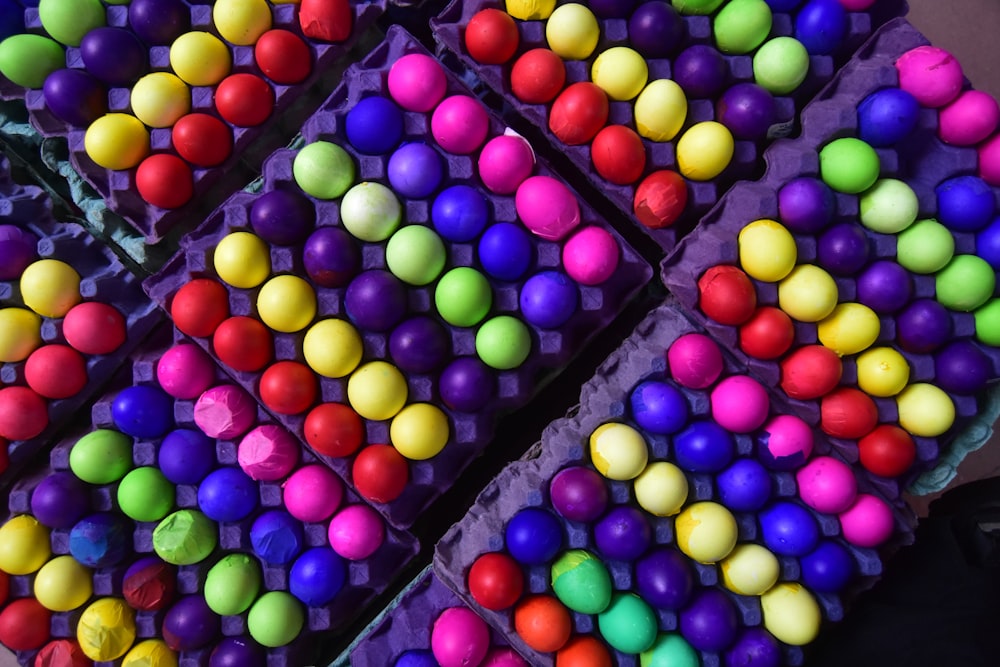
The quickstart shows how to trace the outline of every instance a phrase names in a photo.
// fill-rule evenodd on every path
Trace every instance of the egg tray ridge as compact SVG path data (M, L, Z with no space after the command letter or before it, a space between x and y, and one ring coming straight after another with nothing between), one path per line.
M848 13L848 35L833 55L810 56L810 69L805 81L789 96L775 96L777 118L766 139L760 141L736 140L733 160L721 174L707 181L685 180L688 190L687 207L675 223L660 229L650 229L634 218L633 203L637 185L616 185L600 176L594 168L590 156L590 142L579 146L563 144L548 128L549 105L522 103L513 93L510 83L510 71L517 56L533 48L547 47L544 20L516 21L521 41L513 58L504 65L484 65L474 60L464 47L464 28L476 13L487 8L505 9L499 0L453 0L431 23L435 38L445 48L457 55L465 68L473 72L494 91L520 116L542 133L556 152L565 154L586 180L624 213L625 217L653 239L664 252L669 252L736 180L756 177L762 167L762 147L774 138L792 135L797 131L798 113L818 90L835 75L837 65L845 62L879 25L894 17L904 15L908 8L904 0L877 0L869 11ZM694 123L715 119L715 99L688 100L688 114L681 131L670 142L655 142L642 138L646 151L646 164L642 178L656 170L667 169L679 172L675 151L677 139ZM599 19L600 39L591 57L584 61L566 60L566 84L590 80L590 67L597 54L611 47L628 46L627 19ZM685 31L684 47L694 44L713 45L711 16L683 16ZM723 55L728 67L728 86L740 82L753 82L752 53L748 55ZM619 102L611 100L607 124L622 124L636 130L631 101ZM794 35L794 18L790 13L773 12L773 25L769 38ZM672 62L669 58L648 59L649 81L670 77Z
M410 461L410 483L399 498L387 504L374 504L396 527L409 527L424 508L454 483L463 469L489 444L499 417L528 404L539 385L568 363L597 331L605 328L650 279L653 271L637 253L580 198L581 225L597 225L612 233L621 249L618 270L600 286L580 286L580 308L561 329L543 330L532 326L532 353L518 369L497 372L497 396L487 407L473 414L453 411L445 407L437 394L436 376L408 374L409 402L432 402L445 409L451 423L451 438L441 453L426 461ZM364 96L385 91L387 72L393 62L407 53L426 53L425 49L398 26L390 28L387 39L361 63L352 67L346 80L302 129L305 141L327 140L342 145L356 161L358 180L386 182L386 157L358 155L345 139L342 126L345 112ZM248 210L256 195L239 192L182 241L182 250L156 275L146 281L143 288L166 309L174 293L190 278L213 275L212 252L218 240L231 230L249 229ZM264 165L264 191L294 185L291 170L294 151L284 150L275 152ZM442 153L449 171L442 188L459 182L476 186L474 158ZM491 280L494 296L490 315L518 313L518 284ZM272 247L272 274L291 273L305 276L298 248ZM344 288L317 288L318 318L344 315L343 298ZM560 267L560 245L532 237L537 261L529 272ZM475 356L475 329L452 327L437 319L451 335L453 356ZM408 288L409 315L424 314L434 317L433 285ZM275 358L302 360L302 334L275 334ZM495 221L516 221L513 196L493 195L480 185L478 189L488 198ZM363 331L364 361L388 358L388 334ZM405 113L404 141L429 139L429 114ZM255 291L228 288L232 315L255 315ZM449 266L476 266L474 243L447 243ZM407 224L429 224L430 201L401 199ZM346 379L319 378L322 402L346 402ZM384 243L362 243L362 270L385 269ZM332 201L316 203L317 225L338 224L338 205ZM368 443L389 443L388 423L365 420ZM351 461L316 454L349 482ZM304 415L275 415L291 431L302 438ZM232 372L233 376L255 396L260 373ZM468 93L455 77L449 75L448 94ZM496 117L491 117L489 137L503 134L503 125ZM555 175L540 158L534 173ZM212 353L209 339L195 340Z
M473 609L506 635L511 644L535 665L553 666L553 655L540 653L525 645L514 630L512 610L489 611L474 601L465 582L470 567L481 554L503 550L505 525L521 508L536 507L552 509L547 490L552 477L564 467L579 465L589 467L588 440L592 430L609 421L630 423L628 402L631 389L642 380L665 377L666 351L680 335L703 332L669 301L653 310L621 346L602 363L593 377L582 388L579 404L546 428L540 441L521 459L508 465L479 495L473 507L437 543L433 560L436 574ZM893 537L878 549L856 547L842 541L837 517L808 509L818 523L822 538L835 539L849 549L857 567L855 578L841 594L814 593L825 622L842 620L852 598L875 583L882 572L884 559L898 547L912 542L916 519L907 505L889 500L895 520ZM689 559L695 571L696 587L718 587L736 603L744 626L759 626L762 622L760 602L756 597L737 595L724 589L717 564L701 564ZM553 511L564 527L563 549L585 549L600 556L588 524L566 520ZM687 503L715 499L713 475L685 473L690 486ZM549 565L521 567L525 574L525 593L551 592ZM647 513L656 546L675 548L673 517L655 517ZM772 498L793 501L798 497L794 473L772 471ZM615 590L635 590L630 563L605 559ZM670 436L651 435L639 428L649 447L649 460L671 460ZM740 542L761 542L756 516L752 513L736 513ZM708 392L691 390L678 386L687 398L692 417L710 416ZM611 506L634 503L630 482L606 480ZM777 555L781 566L779 581L799 579L798 558ZM656 610L660 631L678 630L679 614L676 610ZM596 617L571 612L575 632L596 633ZM738 457L754 457L755 447L754 435L735 435ZM801 665L808 647L782 646L784 664ZM844 460L822 436L816 436L814 453ZM717 667L725 663L723 654L699 651L702 667ZM638 657L613 651L613 662L620 667L639 665ZM723 352L726 365L721 377L742 374L741 367ZM858 490L886 499L879 488L858 478ZM785 404L771 396L771 414L789 414Z
M103 245L78 224L56 221L53 216L52 203L47 194L38 186L22 186L10 179L10 162L5 157L0 162L0 224L11 224L31 232L39 239L37 247L39 259L56 259L68 263L81 275L80 291L83 301L103 302L114 307L125 317L127 338L116 351L103 355L84 355L88 380L86 386L72 398L47 400L49 424L40 435L29 440L11 442L9 447L10 467L0 475L0 489L9 486L16 477L17 470L28 463L52 438L61 424L75 413L109 378L131 352L163 317L152 301L143 293L139 280L107 246ZM24 375L25 361L0 363L0 384L26 386ZM62 318L43 317L41 327L42 344L67 344L61 328ZM24 307L17 280L0 281L0 307Z
M300 601L305 613L305 623L299 636L289 645L268 650L268 666L295 667L306 662L321 642L347 627L367 605L391 585L407 563L419 552L419 542L409 533L385 525L385 543L370 557L357 561L347 561L347 580L335 599L322 607L309 607ZM197 564L177 566L177 597L202 592L206 574L213 564L228 553L244 553L257 560L261 570L261 594L270 590L288 590L289 565L266 564L254 554L250 540L250 529L254 519L266 510L282 508L282 480L277 481L257 481L260 491L258 507L246 518L236 522L215 522L218 527L218 544L211 555ZM84 608L97 597L122 597L122 578L135 557L154 555L151 536L158 522L135 522L123 514L117 505L117 483L90 486L92 511L115 513L134 527L132 555L119 565L94 570L92 599L74 611L52 613L51 633L54 638L75 636L76 625ZM157 386L156 365L162 354L174 344L190 343L190 338L163 324L143 347L115 377L108 391L91 408L92 427L116 430L111 410L117 392L133 385ZM82 423L52 449L48 466L37 465L20 479L7 496L9 515L31 514L30 501L34 488L51 472L69 470L69 455L77 439L92 430ZM136 611L137 641L159 637L165 611ZM133 467L156 466L159 439L133 438ZM237 448L242 435L230 440L216 440L217 467L238 467ZM200 431L193 419L194 401L177 399L174 404L175 427ZM197 509L198 485L177 484L174 509ZM306 548L327 545L327 520L321 523L303 523ZM245 613L221 617L222 636L248 636ZM10 576L11 598L31 596L34 575ZM213 646L179 654L181 667L203 667ZM69 529L51 530L52 557L69 553ZM367 503L346 486L341 507ZM275 423L274 418L258 406L255 426ZM232 379L217 366L214 386L232 383ZM296 468L316 462L307 450L302 450ZM23 665L30 665L35 651L19 653ZM94 664L109 667L116 662L98 662Z
M744 225L762 217L778 220L777 193L781 186L798 176L819 176L818 148L837 138L857 135L856 105L876 90L899 85L894 63L905 52L928 43L925 37L903 18L887 23L803 112L803 137L776 142L764 155L769 167L762 181L737 184L660 265L664 283L696 321L722 343L757 377L777 388L781 374L779 362L756 359L744 353L738 346L738 329L710 320L698 307L697 277L716 264L739 265L737 236ZM921 109L916 129L894 148L876 148L882 166L880 176L904 180L919 198L918 219L933 217L936 210L935 186L941 181L960 174L975 172L977 161L976 149L944 145L937 137L937 111ZM897 481L902 489L920 473L935 466L942 449L952 442L964 424L978 412L980 396L949 394L956 407L956 424L939 438L915 437L918 458L911 470ZM911 353L897 345L895 316L881 314L880 333L875 345L889 345L901 353L910 365L910 382L933 382L935 375L933 355ZM896 258L895 235L877 233L865 228L873 254L871 261ZM973 314L950 310L954 339L973 340L976 332ZM837 194L834 222L858 220L857 196ZM791 349L818 343L816 323L795 322L796 338ZM794 233L800 262L816 262L816 237ZM934 298L935 292L934 276L912 274L914 298ZM752 279L761 305L777 305L777 285ZM819 420L819 402L787 399L806 421L814 423ZM898 416L894 398L874 398L881 423L894 422ZM975 253L975 233L952 231L956 253ZM854 279L835 275L841 301L853 301L856 292ZM844 356L842 385L856 386L857 376L854 355ZM976 343L991 360L993 378L1000 376L1000 349ZM857 441L839 440L840 450L857 461Z
M296 125L318 102L337 72L338 63L362 42L362 37L384 12L387 0L350 0L353 23L351 34L344 42L328 43L304 37L298 21L298 3L270 5L274 27L289 30L304 40L312 56L312 69L305 81L292 85L277 84L264 77L254 62L253 46L237 46L222 40L229 48L232 59L232 73L256 73L271 85L275 97L273 113L263 124L253 127L239 127L226 123L233 133L232 155L220 165L206 168L191 165L195 192L190 202L176 209L163 209L148 203L139 196L135 182L135 170L108 170L94 163L87 154L84 145L85 130L68 125L48 110L41 89L25 89L0 76L0 99L23 99L32 125L44 136L65 138L68 143L70 164L104 199L108 207L127 221L151 243L157 242L178 226L192 227L188 221L201 218L225 197L253 178L260 156L285 143L298 130ZM185 0L191 11L191 30L210 32L221 39L212 22L212 5ZM191 113L202 112L221 118L214 109L214 86L192 86L191 91ZM108 111L130 113L129 87L108 87ZM172 151L170 127L150 129L150 154ZM169 62L169 46L151 46L149 50L149 71L172 71ZM128 29L128 5L107 5L107 25ZM37 7L26 7L25 12L26 32L46 35L39 18ZM66 66L75 69L84 68L78 47L66 47Z

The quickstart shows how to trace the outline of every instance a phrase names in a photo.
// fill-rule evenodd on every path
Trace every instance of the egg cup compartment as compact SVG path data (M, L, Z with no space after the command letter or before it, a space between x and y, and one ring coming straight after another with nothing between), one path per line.
M465 2L453 0L431 23L436 39L446 48L457 55L464 66L479 77L522 117L543 134L557 152L565 154L591 185L604 195L665 251L669 252L736 180L758 177L762 165L762 148L773 139L797 132L798 113L818 90L834 76L836 65L845 62L879 25L906 12L906 2L899 0L881 0L866 12L848 12L848 27L844 42L830 55L810 55L808 76L790 95L775 96L776 120L763 140L736 140L734 156L727 167L716 177L701 182L685 178L688 191L687 205L677 221L661 229L652 229L639 222L633 209L638 181L630 185L616 185L599 175L591 162L590 141L582 145L566 145L549 130L548 115L552 104L529 104L521 102L513 93L510 80L512 65L517 56L533 48L546 47L545 20L516 21L520 41L514 57L503 65L485 65L473 60L464 45L464 31L471 18L485 8L504 8L498 0L480 0ZM667 169L679 172L675 149L678 138L695 123L716 120L715 99L690 99L685 123L675 138L667 142L655 142L642 137L646 152L646 165L641 179L655 171ZM597 54L615 46L629 46L627 19L599 19L600 39L592 55L586 60L565 60L567 84L590 80L590 68ZM714 45L711 16L684 16L684 47L696 44ZM754 81L751 55L723 55L727 65L727 85ZM632 102L610 101L608 124L622 124L636 130ZM791 13L773 12L773 25L768 37L793 36L795 18ZM671 78L673 58L646 58L650 81L660 78Z
M469 569L481 554L504 550L506 523L522 509L533 507L553 510L548 491L550 481L560 470L577 465L593 469L589 459L588 440L595 428L609 422L627 423L638 429L648 444L649 461L672 460L673 436L649 434L631 422L629 405L631 390L643 380L668 378L665 351L682 335L702 331L670 304L656 308L603 364L582 389L580 403L564 418L551 423L527 456L509 465L480 494L470 511L444 535L435 548L434 571L473 609L506 635L513 646L537 665L553 665L553 655L540 653L527 646L514 630L512 609L490 612L472 598L467 581ZM885 555L900 545L911 542L915 519L902 503L889 503L894 523L893 535L877 549L854 546L843 539L838 517L806 508L816 522L821 539L835 541L848 550L854 562L855 575L839 593L814 594L824 621L839 621L850 598L874 583L881 574ZM737 595L724 588L719 564L703 564L687 558L694 571L695 587L720 589L737 606L742 626L759 626L763 623L760 601L754 596ZM554 512L563 530L562 550L583 549L600 556L590 525L569 520ZM716 500L720 496L712 474L694 474L684 471L689 487L685 508L690 502ZM772 484L772 498L801 506L794 473L768 469ZM675 517L656 517L646 512L655 547L678 549L675 540ZM756 512L733 512L738 528L738 543L764 543ZM526 592L551 594L549 564L523 566ZM615 590L637 590L630 562L606 559ZM675 383L687 400L690 419L710 416L708 390L688 390ZM630 482L604 480L609 492L609 507L636 505ZM798 557L775 554L780 565L779 581L798 580L801 575ZM754 434L735 435L736 459L755 457L758 444ZM675 631L679 626L680 610L656 610L659 631ZM808 648L780 644L785 664L800 665ZM590 633L597 629L593 616L571 612L576 633ZM714 666L724 663L724 652L700 651L701 665ZM815 438L814 453L840 459L838 452L821 438ZM613 652L614 665L638 665L638 656ZM725 366L721 377L741 374L741 368L724 354ZM858 478L858 490L881 497L879 489ZM780 402L772 397L770 415L788 414Z

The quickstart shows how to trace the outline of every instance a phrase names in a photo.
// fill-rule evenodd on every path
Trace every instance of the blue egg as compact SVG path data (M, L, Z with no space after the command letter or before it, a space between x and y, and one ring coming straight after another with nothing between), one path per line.
M962 232L972 232L980 230L987 226L994 218L996 205L995 194L987 183L977 176L964 175L949 179L939 184L935 189L937 200L937 220L948 228Z
M157 455L157 465L169 481L175 484L199 484L216 465L216 442L200 431L192 429L177 429L167 434L161 442Z
M732 434L714 421L700 420L694 422L674 437L674 449L676 464L685 471L697 473L716 473L727 467L732 460L735 452L735 444Z
M24 8L14 0L0 0L0 41L8 37L25 32L24 17Z
M512 557L521 564L536 565L548 563L561 551L563 544L563 533L561 523L557 517L544 509L534 508L525 508L514 515L507 524L505 531L506 547Z
M157 386L137 385L121 390L112 402L112 418L118 430L137 438L152 439L162 437L174 426L173 411L174 401L166 392Z
M110 567L121 562L129 552L132 539L131 523L120 516L106 512L101 512L84 517L77 522L70 531L69 540L69 554L82 565L92 568Z
M802 0L765 0L767 5L771 8L772 12L790 12L796 9L802 2Z
M976 255L983 259L995 269L1000 270L1000 217L996 217L989 225L979 232L976 238Z
M435 192L441 184L443 176L442 158L433 148L423 143L406 143L395 150L388 161L387 174L391 187L403 197L417 199L426 198Z
M289 592L310 607L321 607L332 601L347 582L347 566L343 558L328 547L315 547L304 551L294 562L289 573Z
M734 512L755 512L765 505L772 495L772 481L771 476L767 469L758 461L744 458L738 460L717 475L716 480L720 502Z
M846 586L853 576L855 571L854 559L848 549L840 543L828 540L824 540L810 553L801 557L800 564L802 582L809 588L816 592L823 593L838 593Z
M820 528L812 513L804 507L791 501L777 501L760 512L758 516L764 545L777 555L800 557L812 552L816 547L820 539Z
M686 397L681 391L671 384L663 381L649 380L641 383L635 387L630 395L630 405L633 417L639 426L647 432L666 435L678 432L687 424L689 413Z
M232 522L244 519L257 507L259 496L258 484L240 469L235 467L222 467L208 474L199 485L197 497L199 509L209 518L219 522Z
M795 36L803 45L808 53L814 55L823 55L833 53L843 44L847 34L849 23L847 12L838 0L809 0L799 11L795 19Z
M656 609L680 609L686 606L692 595L695 584L695 574L690 560L675 548L658 548L639 560L635 567L635 579L637 591L642 598Z
M430 649L410 649L402 653L392 666L394 667L438 667L438 663Z
M576 312L579 301L579 295L576 283L567 276L557 271L544 271L529 278L522 287L519 298L519 303L522 315L530 323L543 329L555 329L564 324Z
M273 509L263 513L254 520L250 532L250 539L253 550L265 563L276 565L283 565L289 563L300 553L305 545L304 529L301 523L284 510Z
M377 95L365 98L357 102L347 114L345 120L345 132L348 140L357 151L364 154L378 155L387 153L398 145L403 135L403 114L393 101Z
M871 94L858 105L858 137L873 147L889 147L909 136L916 126L920 109L920 105L912 94L898 88L885 88Z
M486 229L479 241L478 248L479 260L485 272L498 280L513 281L520 279L531 265L533 252L531 239L527 231L514 223L502 222L493 225Z
M467 185L454 185L442 191L433 202L431 216L434 227L444 239L454 242L468 242L480 234L487 225L489 218L489 209L486 197L476 189Z
M594 538L597 548L605 558L622 561L632 561L643 555L651 546L653 539L652 529L644 511L628 505L619 505L612 509L600 519L594 527Z

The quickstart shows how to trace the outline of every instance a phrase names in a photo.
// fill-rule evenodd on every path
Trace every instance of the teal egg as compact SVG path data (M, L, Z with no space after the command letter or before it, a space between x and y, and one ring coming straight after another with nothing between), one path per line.
M639 654L651 648L656 640L658 625L656 615L650 606L634 593L617 593L613 598L610 604L598 617L598 628L602 636L613 649L626 654Z
M551 581L553 590L561 602L570 609L579 613L596 614L603 612L611 602L612 586L610 575L604 563L594 555L584 550L571 550L564 553L553 565L551 571Z
M675 633L665 633L658 636L651 647L640 654L640 667L700 667L700 661L699 654L682 635Z

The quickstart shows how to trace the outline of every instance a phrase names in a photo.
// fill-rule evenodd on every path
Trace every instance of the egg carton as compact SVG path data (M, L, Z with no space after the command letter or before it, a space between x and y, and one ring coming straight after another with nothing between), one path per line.
M426 461L410 461L410 482L401 496L388 504L375 504L395 526L408 527L430 503L454 483L464 468L489 444L499 417L527 405L540 386L568 363L595 333L606 328L647 282L652 273L646 262L581 199L581 227L594 224L612 233L620 248L618 270L605 282L596 286L580 285L580 308L560 329L546 330L531 326L532 352L524 364L514 370L496 372L496 398L474 414L448 409L438 395L436 374L408 374L409 403L432 402L446 411L451 425L451 436L442 453ZM341 144L356 162L359 180L386 182L386 157L360 155L347 143L342 125L346 112L364 96L385 93L388 68L404 54L427 52L401 28L393 25L385 42L349 72L348 78L302 129L305 143L321 140ZM235 195L182 242L182 251L144 285L147 292L166 309L177 290L191 278L215 276L211 255L218 241L231 231L250 229L247 214L257 195L244 192ZM448 172L442 187L459 183L475 186L488 200L494 221L516 220L514 197L494 195L477 183L473 158L441 153ZM434 313L433 285L407 288L409 315L423 314L435 318L450 335L453 357L475 356L475 329L449 326ZM291 173L294 150L277 151L265 164L263 191L296 187ZM519 283L491 280L494 304L489 316L504 314L517 315ZM303 274L300 246L271 248L272 274ZM346 289L317 287L318 317L345 317L343 299ZM532 237L536 261L528 273L560 267L560 244ZM302 332L293 334L274 333L275 358L303 361ZM256 316L256 290L228 288L231 314ZM362 330L365 361L388 358L388 334ZM429 114L405 112L405 142L429 139ZM476 266L475 243L447 243L448 267ZM362 271L385 268L385 243L361 243ZM321 401L346 403L346 380L319 377ZM430 201L401 198L407 223L428 225ZM331 201L315 202L318 226L339 224L338 203ZM365 420L367 443L389 443L389 422ZM250 392L257 395L260 373L233 372L233 376ZM349 482L351 460L318 455ZM304 415L275 415L291 431L302 437ZM495 116L491 118L489 137L502 135L505 127ZM448 95L467 91L455 78L449 76ZM539 158L534 174L555 175ZM195 340L211 353L210 339Z
M477 603L469 591L466 578L470 567L481 554L503 550L506 523L521 510L530 507L551 508L547 490L552 477L567 466L590 466L587 443L595 427L608 422L630 423L628 404L631 389L644 379L665 378L667 349L683 334L702 332L669 302L655 309L604 363L582 389L579 405L544 430L541 441L522 459L509 465L483 490L466 516L452 527L437 544L434 559L435 572L471 607L507 636L512 645L537 665L553 665L553 656L532 650L515 634L512 611L489 611ZM840 621L852 596L873 584L882 573L884 558L897 547L912 541L915 517L901 502L890 503L895 521L894 535L879 549L857 547L844 542L837 517L809 510L817 522L822 539L837 541L848 549L856 564L856 577L841 594L814 594L826 622ZM757 597L737 595L723 588L719 565L690 562L697 586L722 590L734 603L744 627L762 626L762 610ZM565 519L555 513L563 527L563 549L584 549L599 555L589 525ZM712 476L685 474L690 485L687 503L718 498ZM614 589L624 591L636 589L630 562L605 559ZM674 518L647 516L655 545L674 549ZM551 593L548 565L524 567L526 593ZM796 502L797 488L793 473L772 471L773 499ZM755 513L735 513L740 543L762 541ZM610 507L634 504L630 482L606 480ZM650 460L671 460L670 438L640 431L648 445ZM693 418L710 414L707 392L682 389ZM797 557L779 556L780 581L797 580L801 574ZM754 457L756 439L751 435L735 435L737 458ZM679 612L671 610L656 610L660 632L679 628ZM781 645L784 664L801 665L808 648ZM595 617L572 612L574 630L580 633L596 632ZM723 653L701 651L701 664L708 667L725 664ZM614 651L612 660L619 666L638 665L638 657ZM817 437L814 453L838 457L836 450ZM740 374L740 367L727 357L723 376ZM859 478L859 491L881 496L879 490ZM787 414L780 401L772 398L771 414Z
M320 648L321 642L341 632L392 583L419 550L419 542L410 534L386 525L385 541L373 555L358 561L345 561L348 571L344 586L331 603L313 608L299 602L307 611L302 633L288 646L268 650L268 664L289 667L305 663ZM248 517L237 522L218 522L218 544L211 555L197 564L176 566L177 596L201 594L209 568L227 553L244 553L256 559L262 574L261 593L272 590L288 590L290 565L267 564L254 555L249 532L255 518L265 511L282 507L282 480L275 481L257 481L260 503ZM130 368L122 368L109 389L91 408L92 428L118 430L112 415L112 405L119 391L133 385L157 386L156 365L162 354L174 344L189 343L189 339L164 325L144 348L133 355ZM27 473L10 492L7 503L10 516L31 513L31 495L35 487L52 471L70 471L69 458L75 442L92 429L85 426L62 440L51 452L49 465ZM151 536L159 522L135 522L120 511L116 497L118 483L90 486L92 511L114 513L133 529L131 542L134 558L155 555ZM122 577L134 560L130 558L115 566L93 570L94 597L122 597ZM137 640L159 637L165 611L136 611ZM160 439L135 438L133 444L133 467L156 466ZM85 606L72 611L52 614L52 637L75 637L76 625ZM242 436L216 442L216 467L238 467L237 448ZM305 549L327 545L328 521L320 523L302 523ZM194 400L174 401L174 427L199 431L193 418ZM237 616L221 616L221 637L248 637L246 612ZM198 485L176 484L175 509L198 509ZM180 653L182 667L203 667L213 647ZM69 529L51 530L51 547L54 555L69 554ZM31 595L33 575L11 577L12 598ZM342 507L366 503L351 489L345 486ZM269 414L259 407L253 427L276 423ZM219 368L212 386L231 384L231 379ZM308 451L303 450L296 468L317 462ZM30 660L34 652L26 652L26 659Z
M905 20L899 19L884 26L803 113L803 135L798 139L777 142L764 154L769 168L761 182L737 184L661 264L662 280L689 313L759 378L777 388L782 377L779 362L752 358L738 347L738 327L723 325L706 316L698 306L699 296L696 277L717 264L739 265L738 234L745 224L764 217L779 220L777 195L782 185L799 176L819 176L818 150L832 140L857 135L856 106L870 94L880 89L899 85L894 64L900 55L928 41ZM880 177L901 179L913 189L919 201L918 219L935 217L937 205L934 189L941 181L961 174L974 173L977 165L976 149L944 145L937 137L937 112L922 108L914 132L894 147L876 149L882 165ZM943 450L955 439L964 424L979 412L982 396L948 393L956 408L956 424L939 438L915 437L917 460L909 472L897 481L902 489L920 473L934 466ZM935 382L934 355L909 352L897 343L895 314L879 314L880 334L874 346L889 346L900 352L910 365L910 382ZM975 342L975 319L971 313L951 311L952 340L971 340L992 361L991 378L1000 377L1000 349ZM896 236L866 230L873 261L896 259ZM834 222L857 221L859 213L857 196L837 193ZM795 233L799 263L816 263L817 237ZM912 274L913 299L935 297L935 276ZM794 348L818 343L817 324L796 321ZM777 306L777 284L752 280L759 304ZM880 423L892 423L899 417L894 398L875 398ZM819 421L819 402L789 399L794 409L812 424ZM956 254L975 254L975 233L953 231ZM835 276L841 302L856 300L856 282L853 277ZM855 355L844 356L842 385L857 386ZM840 450L852 461L857 461L857 441L835 439Z
M14 225L31 233L38 238L37 251L38 259L56 259L71 265L81 277L80 293L84 302L101 302L114 307L126 320L127 339L116 351L103 355L84 355L88 380L84 388L74 396L66 399L47 400L49 424L40 435L29 440L10 442L10 468L0 475L0 489L9 486L16 477L17 471L39 453L52 438L61 424L77 411L101 387L162 318L162 314L142 291L139 279L129 270L109 247L103 245L78 224L56 221L53 216L52 201L40 187L18 185L10 177L10 163L5 157L0 163L0 225ZM0 363L0 386L25 386L24 361ZM42 317L41 336L43 344L67 344L62 329L62 318ZM24 307L17 280L0 281L0 307Z
M875 2L867 12L848 12L848 31L841 46L830 55L811 55L808 76L791 95L776 96L776 122L762 141L736 140L733 160L721 174L707 181L685 180L688 190L687 206L676 223L660 229L649 229L635 218L633 206L637 185L616 185L603 178L593 167L589 144L574 146L564 144L550 131L548 123L549 105L523 103L512 93L510 73L517 56L533 48L547 47L544 20L516 21L520 40L516 55L503 65L484 65L474 60L464 46L464 29L474 15L485 8L505 8L499 0L476 0L472 2L453 0L431 23L437 41L458 56L464 67L473 72L520 115L541 132L557 152L565 154L591 185L604 195L665 251L669 252L737 179L757 178L762 167L761 155L764 147L773 139L794 134L797 130L798 112L878 26L892 18L906 14L907 4L900 0L882 0ZM684 127L672 141L659 143L643 138L646 154L646 166L642 177L661 169L679 171L675 151L677 139L693 124L716 119L715 99L690 99ZM591 57L585 60L566 60L566 85L590 79L590 69L597 55L609 48L629 45L626 19L603 19L599 17L600 39ZM714 45L711 16L683 16L685 35L682 48L696 44ZM751 55L724 55L728 70L728 85L754 81ZM622 124L636 130L632 102L610 101L608 124ZM775 11L769 38L794 35L794 14ZM671 77L672 58L647 59L649 81Z
M48 110L41 89L25 89L0 76L0 99L24 99L32 125L44 136L66 138L71 166L100 194L108 207L121 216L151 243L159 241L176 227L184 225L190 228L189 220L202 218L212 207L253 178L260 157L284 143L298 131L297 125L322 98L319 91L327 88L344 67L342 63L355 47L366 48L362 37L385 11L387 0L350 0L353 23L351 35L344 42L330 43L305 37L299 24L297 3L270 4L274 28L289 30L304 40L312 57L312 71L304 81L293 85L276 84L263 76L254 60L253 46L228 45L232 61L232 72L258 74L271 86L274 96L274 108L269 119L256 127L239 127L226 123L232 130L233 146L231 156L219 166L206 168L191 165L194 182L194 195L189 203L175 209L164 209L147 203L138 193L135 181L136 169L110 170L95 164L87 154L84 145L85 129L70 126ZM191 30L209 32L219 36L212 19L213 2L184 1L190 8ZM192 86L191 91L191 113L209 113L223 120L215 111L213 86ZM108 112L130 113L130 87L108 87ZM169 46L151 46L148 51L149 71L172 71L169 61ZM150 153L172 152L171 128L150 129ZM127 5L108 5L106 25L129 29ZM45 35L36 7L26 7L25 12L26 32ZM84 69L79 47L66 47L66 67L74 69Z

